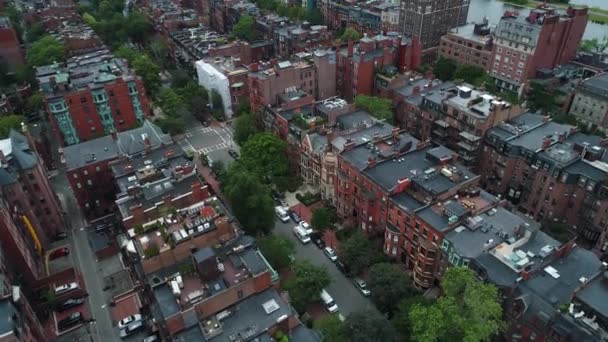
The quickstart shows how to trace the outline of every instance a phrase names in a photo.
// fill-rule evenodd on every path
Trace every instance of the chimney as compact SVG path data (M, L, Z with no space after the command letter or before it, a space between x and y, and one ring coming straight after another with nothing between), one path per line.
M420 86L416 86L413 88L412 95L416 95L420 94Z
M392 130L392 137L396 139L397 138L398 138L400 130L398 127L393 127Z
M551 136L546 136L543 140L542 145L542 149L545 150L551 146L552 141Z
M351 39L349 39L348 42L348 57L352 57L353 55L354 45L354 41Z
M368 166L370 167L375 165L376 163L376 159L372 157L369 157L367 163Z
M352 150L355 144L355 142L351 139L349 137L343 147L343 150L346 151Z

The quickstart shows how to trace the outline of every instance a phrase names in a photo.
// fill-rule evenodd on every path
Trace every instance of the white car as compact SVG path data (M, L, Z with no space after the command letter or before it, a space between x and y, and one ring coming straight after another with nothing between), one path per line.
M305 231L307 235L309 235L313 233L313 231L310 225L310 224L303 220L302 220L299 225Z
M124 318L118 322L118 328L121 329L125 328L125 327L134 322L142 321L142 315L140 314L136 314L134 315L128 316Z
M55 289L55 293L56 295L63 294L63 293L78 289L80 287L79 286L76 282L72 282L72 283L65 284L57 287Z
M338 258L333 248L332 248L328 246L324 248L324 253L330 258L334 263Z
M306 244L310 242L311 241L310 238L303 228L300 226L294 226L293 231L293 232L300 241L302 244Z
M143 321L139 320L141 321L135 321L129 324L125 327L121 329L119 334L122 339L123 339L131 335L144 328L144 326Z

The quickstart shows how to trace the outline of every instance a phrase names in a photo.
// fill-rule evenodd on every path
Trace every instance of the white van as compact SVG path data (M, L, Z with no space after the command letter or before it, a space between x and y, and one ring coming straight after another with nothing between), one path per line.
M302 227L298 226L294 226L293 231L293 232L300 241L304 244L306 244L310 242L311 241L310 237L306 234L306 232Z
M277 206L276 208L275 206L275 213L280 220L284 223L286 223L290 221L290 218L285 208L281 206Z
M322 289L320 296L322 302L325 307L330 313L334 313L338 311L338 307L336 303L335 303L333 299L325 289Z

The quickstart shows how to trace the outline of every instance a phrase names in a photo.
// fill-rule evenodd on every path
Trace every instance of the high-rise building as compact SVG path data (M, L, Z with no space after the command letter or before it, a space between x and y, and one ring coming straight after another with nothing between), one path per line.
M470 0L402 0L399 22L401 33L407 37L418 37L425 52L430 52L429 49L439 46L441 37L447 34L450 29L455 27L465 25L468 13Z
M16 131L12 130L8 138L0 141L0 191L8 203L12 215L27 216L42 245L46 245L49 238L64 230L63 212L57 196L50 183L42 160L34 150L25 136Z
M560 12L553 8L545 5L540 5L526 16L510 11L505 12L496 29L493 50L493 57L489 66L490 74L496 81L497 86L502 89L518 92L527 79L535 77L538 69L543 68L551 69L572 60L576 57L576 51L583 36L588 19L588 8L571 8L570 6L565 12Z
M116 131L120 132L132 129L143 123L144 119L149 114L149 107L142 81L128 67L124 60L115 57L106 49L70 58L61 65L57 63L37 68L36 74L45 102L49 118L59 141L64 145L71 145L90 140L109 134Z

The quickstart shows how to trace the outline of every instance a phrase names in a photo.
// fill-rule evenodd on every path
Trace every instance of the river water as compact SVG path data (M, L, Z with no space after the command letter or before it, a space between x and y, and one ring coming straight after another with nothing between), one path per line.
M471 0L469 9L468 20L470 22L480 22L484 17L488 17L490 23L496 25L505 10L519 10L520 13L524 14L528 12L529 8L518 7L501 2L497 0ZM605 36L608 36L608 25L604 25L593 23L589 21L583 38L586 39L596 38L600 39ZM572 3L587 5L591 7L598 7L608 9L608 0L573 0Z

